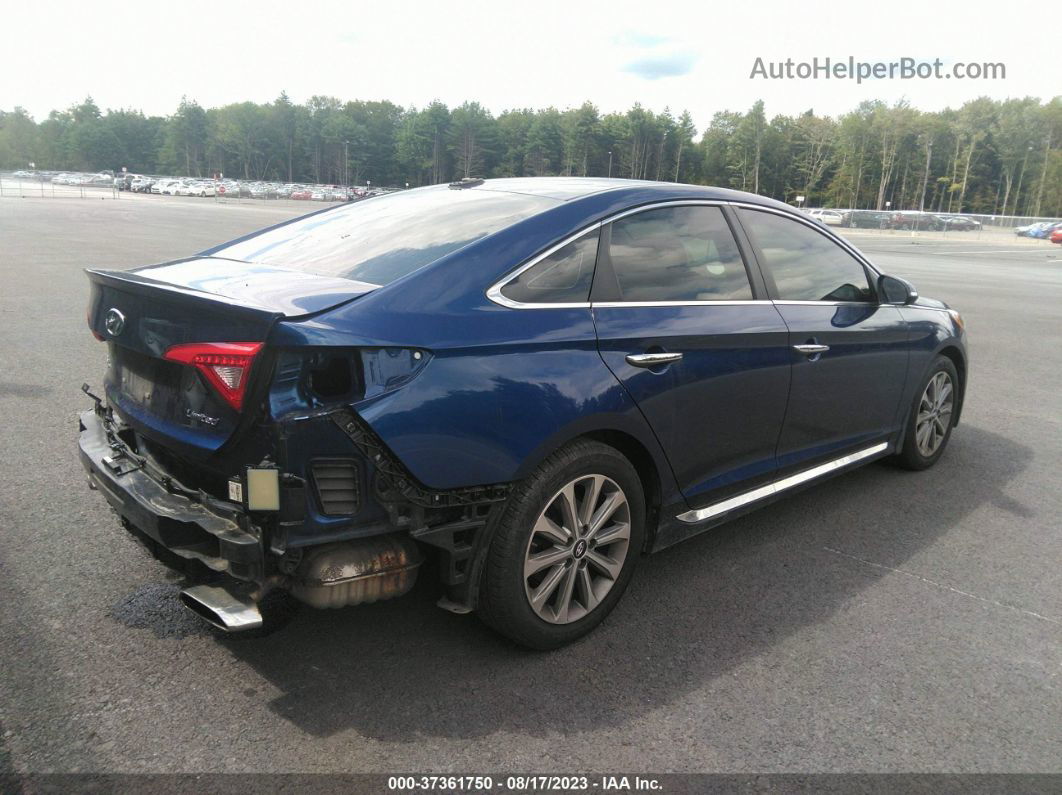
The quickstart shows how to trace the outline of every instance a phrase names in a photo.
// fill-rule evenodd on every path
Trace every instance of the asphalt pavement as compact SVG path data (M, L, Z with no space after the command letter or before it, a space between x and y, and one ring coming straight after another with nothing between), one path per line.
M88 266L128 267L182 256L312 208L288 202L220 204L209 199L0 199L0 763L20 772L580 772L816 772L829 771L1062 772L1062 246L857 232L851 237L879 266L963 311L970 339L971 375L963 420L938 466L921 474L874 463L643 561L624 600L601 628L582 642L553 653L530 653L493 634L475 619L439 611L430 581L398 601L334 611L304 610L264 639L220 636L177 604L178 581L121 531L99 495L89 491L76 453L77 413L89 405L79 386L100 384L107 355L85 326Z

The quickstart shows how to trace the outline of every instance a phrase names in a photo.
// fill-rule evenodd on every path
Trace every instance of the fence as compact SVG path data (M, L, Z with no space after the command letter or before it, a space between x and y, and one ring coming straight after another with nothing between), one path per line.
M1058 223L1059 219L1044 217L1013 216L967 213L939 213L912 211L894 211L852 210L840 208L819 208L805 211L829 227L853 236L885 236L936 239L965 239L988 243L997 242L1039 244L1046 235L1042 230L1033 230L1034 236L1029 236L1030 228L1038 224Z
M63 179L57 182L51 178L40 175L26 176L16 176L11 173L0 173L0 197L47 198L90 198L113 199L118 198L118 192L113 183L113 178L107 178L97 175L76 175L77 181L72 174L69 180Z
M981 240L1016 240L1036 243L1037 239L1015 234L1020 228L1043 222L1056 222L1060 220L1044 217L1010 216L963 213L941 213L887 210L882 211L821 208L805 211L820 218L827 226L857 235L882 235L939 238L953 237ZM221 203L277 200L275 199L315 202L349 201L380 190L370 185L355 187L225 179L217 180L174 177L148 177L157 183L144 191L164 198L172 195L196 197ZM114 185L114 178L103 172L94 174L78 173L54 173L0 172L0 197L120 199L123 193ZM950 218L965 219L959 222L945 221Z
M102 172L96 174L0 172L0 197L47 198L100 198L115 199L136 194L150 194L163 197L180 196L210 199L219 203L283 199L324 202L350 201L367 195L372 190L368 187L351 187L331 185L282 184L274 182L201 179L173 177L146 177L147 183L128 182L120 189L114 183L115 178Z

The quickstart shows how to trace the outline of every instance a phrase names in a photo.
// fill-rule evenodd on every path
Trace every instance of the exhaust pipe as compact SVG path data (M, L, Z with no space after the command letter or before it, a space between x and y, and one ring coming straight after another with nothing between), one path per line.
M251 594L241 594L220 585L197 585L181 591L180 598L183 604L214 626L229 633L261 628L264 621L257 602L273 587L282 587L302 602L317 608L336 608L369 603L401 596L413 587L422 558L416 544L406 536L386 535L357 541L326 544L308 551L291 578L272 577Z
M211 585L197 585L184 590L179 594L183 604L214 626L228 632L236 632L260 628L264 622L257 604L253 601L233 593L224 587Z

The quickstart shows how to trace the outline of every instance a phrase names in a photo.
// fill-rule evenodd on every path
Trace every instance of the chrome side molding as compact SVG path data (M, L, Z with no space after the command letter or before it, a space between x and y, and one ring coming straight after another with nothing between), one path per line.
M882 442L833 460L717 503L698 509L685 512L677 516L678 520L688 523L697 523L726 513L732 510L763 499L806 482L810 481L887 450L889 446L887 442Z

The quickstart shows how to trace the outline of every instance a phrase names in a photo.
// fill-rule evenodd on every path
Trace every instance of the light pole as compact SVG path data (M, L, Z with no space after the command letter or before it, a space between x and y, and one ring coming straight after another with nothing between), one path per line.
M609 179L611 177L612 161L612 154L613 156L612 150L608 151L609 159L608 171L608 175Z
M344 187L349 186L349 172L348 147L349 141L344 140L344 164L343 173Z

